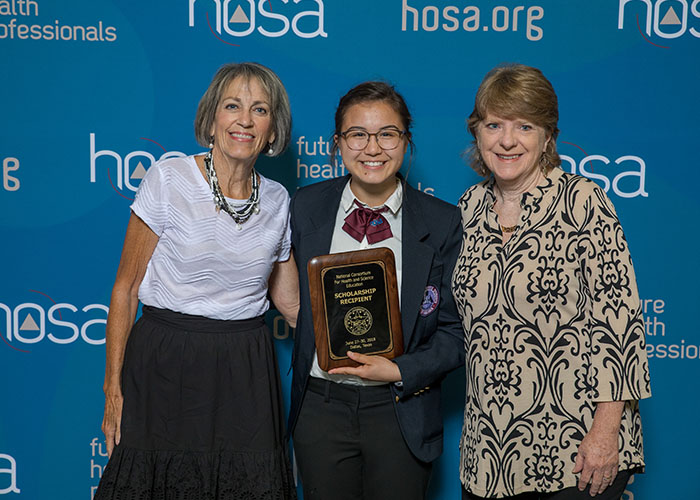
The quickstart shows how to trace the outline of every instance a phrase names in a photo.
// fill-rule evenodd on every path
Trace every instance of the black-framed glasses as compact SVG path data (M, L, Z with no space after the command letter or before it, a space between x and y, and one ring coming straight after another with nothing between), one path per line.
M362 129L353 129L345 131L340 134L345 140L348 147L352 150L363 150L368 146L371 136L374 136L380 148L384 150L392 150L397 148L406 132L395 128L384 128L375 133L370 133Z

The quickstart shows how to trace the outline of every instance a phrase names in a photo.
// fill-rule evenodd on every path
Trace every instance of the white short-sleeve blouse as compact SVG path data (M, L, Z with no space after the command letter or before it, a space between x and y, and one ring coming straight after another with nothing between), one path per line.
M216 319L249 319L265 313L269 307L267 296L268 280L275 262L288 260L290 254L291 242L289 219L289 194L282 185L260 175L260 211L239 227L225 211L217 211L210 188L200 171L193 156L178 158L171 158L158 162L151 167L142 181L131 209L140 218L158 235L159 239L139 289L139 298L143 304Z

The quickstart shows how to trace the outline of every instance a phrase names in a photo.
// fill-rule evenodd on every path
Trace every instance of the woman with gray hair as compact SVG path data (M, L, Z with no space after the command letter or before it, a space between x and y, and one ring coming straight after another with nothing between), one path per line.
M467 386L460 468L464 499L511 498L521 500L579 500L598 495L601 500L619 500L631 475L644 467L639 400L651 396L642 311L627 242L612 204L601 187L588 179L562 171L556 148L558 105L553 87L538 69L518 64L497 67L487 74L479 88L468 126L475 140L472 149L472 168L486 179L466 190L459 203L462 214L463 246L453 274L453 291L465 333Z
M295 326L298 306L298 277L291 249L287 190L279 184L260 175L254 168L259 153L277 157L289 143L291 124L289 101L281 81L270 69L255 63L228 64L218 70L199 104L194 125L197 141L209 149L205 154L165 159L149 168L136 195L113 291L107 323L104 430L110 457L94 499L183 499L296 498L285 444L278 370L271 336L262 318L271 300L290 325ZM133 325L139 301L144 305L141 318Z

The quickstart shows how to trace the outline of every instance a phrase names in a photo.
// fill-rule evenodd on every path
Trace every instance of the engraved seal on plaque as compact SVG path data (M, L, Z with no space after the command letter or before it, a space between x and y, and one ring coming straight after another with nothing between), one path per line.
M351 309L347 312L344 318L344 324L349 333L356 336L364 335L370 330L373 320L370 311L363 307L359 306Z

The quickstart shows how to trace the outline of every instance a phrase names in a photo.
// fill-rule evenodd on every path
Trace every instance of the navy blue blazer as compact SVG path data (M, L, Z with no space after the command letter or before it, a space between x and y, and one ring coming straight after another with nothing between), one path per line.
M451 290L452 274L462 239L460 214L457 207L421 192L405 184L402 211L402 256L401 315L405 354L393 360L400 366L403 387L390 384L399 426L409 448L418 459L429 463L441 455L443 431L440 382L448 372L464 363L463 331ZM291 202L292 245L299 271L300 289L300 306L292 361L293 375L288 430L292 433L301 406L312 365L315 349L307 269L309 258L329 253L337 212L348 176L311 185L298 190ZM425 317L419 313L428 284L439 290L439 306Z

